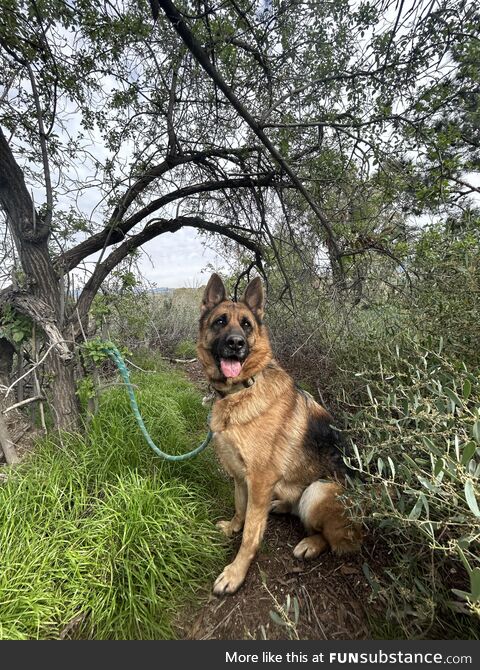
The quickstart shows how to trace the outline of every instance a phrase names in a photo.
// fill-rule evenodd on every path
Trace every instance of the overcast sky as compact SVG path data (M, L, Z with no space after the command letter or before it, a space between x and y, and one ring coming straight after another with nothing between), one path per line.
M224 264L223 260L210 249L203 245L195 230L189 228L180 230L174 233L165 233L142 247L144 251L140 263L142 273L148 281L154 282L159 286L174 288L181 287L195 287L206 283L212 271L211 265L219 272Z

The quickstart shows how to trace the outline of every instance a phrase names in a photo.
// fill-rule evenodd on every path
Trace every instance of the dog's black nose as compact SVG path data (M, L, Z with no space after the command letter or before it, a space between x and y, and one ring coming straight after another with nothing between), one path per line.
M227 337L226 341L226 345L234 352L238 352L245 347L245 339L242 335L232 334Z

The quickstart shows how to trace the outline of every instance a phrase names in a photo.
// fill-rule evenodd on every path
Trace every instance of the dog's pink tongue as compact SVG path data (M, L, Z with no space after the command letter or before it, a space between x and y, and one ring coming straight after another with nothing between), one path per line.
M235 360L221 359L220 364L221 370L223 374L226 378L233 378L239 375L241 371L242 365L240 362Z

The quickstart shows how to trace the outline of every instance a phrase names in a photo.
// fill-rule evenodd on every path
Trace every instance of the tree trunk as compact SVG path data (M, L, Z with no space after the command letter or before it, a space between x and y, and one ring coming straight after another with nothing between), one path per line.
M63 323L61 283L63 277L57 273L51 258L48 242L51 230L49 219L45 220L38 216L26 185L22 171L16 161L0 127L0 204L6 215L7 224L12 235L25 276L22 288L17 291L18 295L12 292L13 306L27 314L44 330L47 341L55 346L45 362L46 369L53 376L52 393L54 420L55 426L60 429L70 429L77 427L79 416L79 407L75 391L74 372L71 354L61 332Z
M56 352L52 352L47 370L52 374L51 406L53 410L55 427L61 430L74 430L78 428L80 413L79 401L76 393L76 389L73 360L69 362L63 361Z

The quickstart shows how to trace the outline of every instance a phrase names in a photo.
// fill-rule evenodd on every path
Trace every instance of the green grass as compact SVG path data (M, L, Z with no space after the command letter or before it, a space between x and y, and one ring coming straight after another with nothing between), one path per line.
M183 340L177 344L174 351L175 355L179 358L183 358L187 359L196 357L197 354L196 349L196 343L191 340Z
M61 441L52 438L42 441L29 461L10 473L0 489L0 639L56 639L75 618L67 637L105 639L166 639L174 637L174 620L179 610L194 599L198 591L208 585L225 560L226 548L213 523L225 510L226 484L209 449L191 462L170 464L160 461L143 441L132 416L123 387L111 387L101 398L99 414L93 418L86 436L64 435ZM133 374L142 413L154 440L171 453L185 452L198 444L206 433L206 412L197 391L185 380L171 373Z

